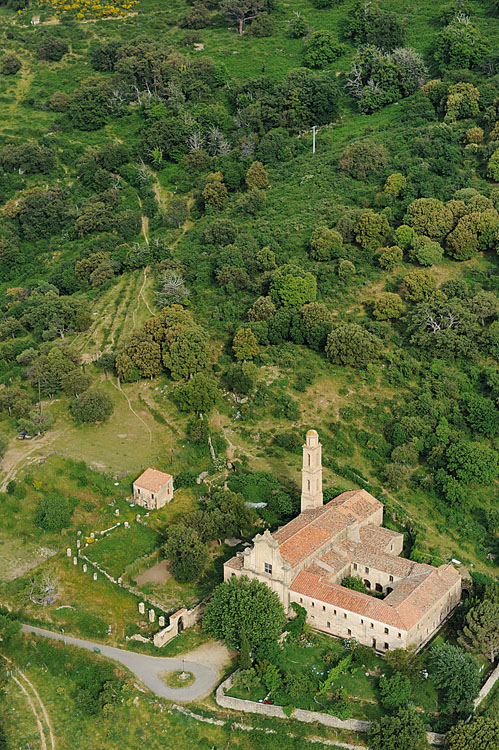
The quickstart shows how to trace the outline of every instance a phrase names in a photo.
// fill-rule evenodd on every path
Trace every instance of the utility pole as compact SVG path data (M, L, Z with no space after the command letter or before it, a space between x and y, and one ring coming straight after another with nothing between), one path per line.
M313 154L315 154L316 150L316 135L317 127L319 126L314 126L311 129L312 134L313 132Z

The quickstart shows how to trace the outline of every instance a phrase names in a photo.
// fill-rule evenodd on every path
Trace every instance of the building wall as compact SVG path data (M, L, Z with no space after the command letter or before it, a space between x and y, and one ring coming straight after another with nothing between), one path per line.
M307 621L313 627L326 633L344 638L353 637L359 642L366 646L373 647L380 651L386 651L385 643L391 649L407 647L407 631L399 629L368 617L363 617L346 609L321 602L293 592L289 592L291 602L296 602L305 608L307 612Z
M448 615L459 603L461 599L461 581L459 578L447 594L435 603L434 607L422 618L420 622L409 631L409 643L414 644L418 646L429 638L433 632Z
M159 509L168 503L173 499L173 478L172 478L155 493L134 483L133 486L133 495L135 503L149 510Z

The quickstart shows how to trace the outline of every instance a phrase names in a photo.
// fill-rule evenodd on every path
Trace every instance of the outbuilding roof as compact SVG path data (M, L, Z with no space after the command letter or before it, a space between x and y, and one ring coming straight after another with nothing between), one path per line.
M159 492L160 489L173 479L171 475L149 467L133 482L134 486L153 492Z

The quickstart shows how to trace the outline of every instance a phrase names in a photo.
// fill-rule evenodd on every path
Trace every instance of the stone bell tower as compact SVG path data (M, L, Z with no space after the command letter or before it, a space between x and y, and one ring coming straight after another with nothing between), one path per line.
M302 483L301 504L301 511L313 508L320 508L323 504L322 481L322 466L321 451L322 447L319 441L319 437L317 431L312 429L306 433L306 441L303 447Z

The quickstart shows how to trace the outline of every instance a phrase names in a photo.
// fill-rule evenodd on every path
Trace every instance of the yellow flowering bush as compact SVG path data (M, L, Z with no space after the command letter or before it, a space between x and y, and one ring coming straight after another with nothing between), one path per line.
M115 17L121 17L125 18L133 9L138 4L138 0L124 0L118 3L102 2L98 0L39 0L40 7L50 9L54 11L56 16L64 13L73 14L77 20Z

